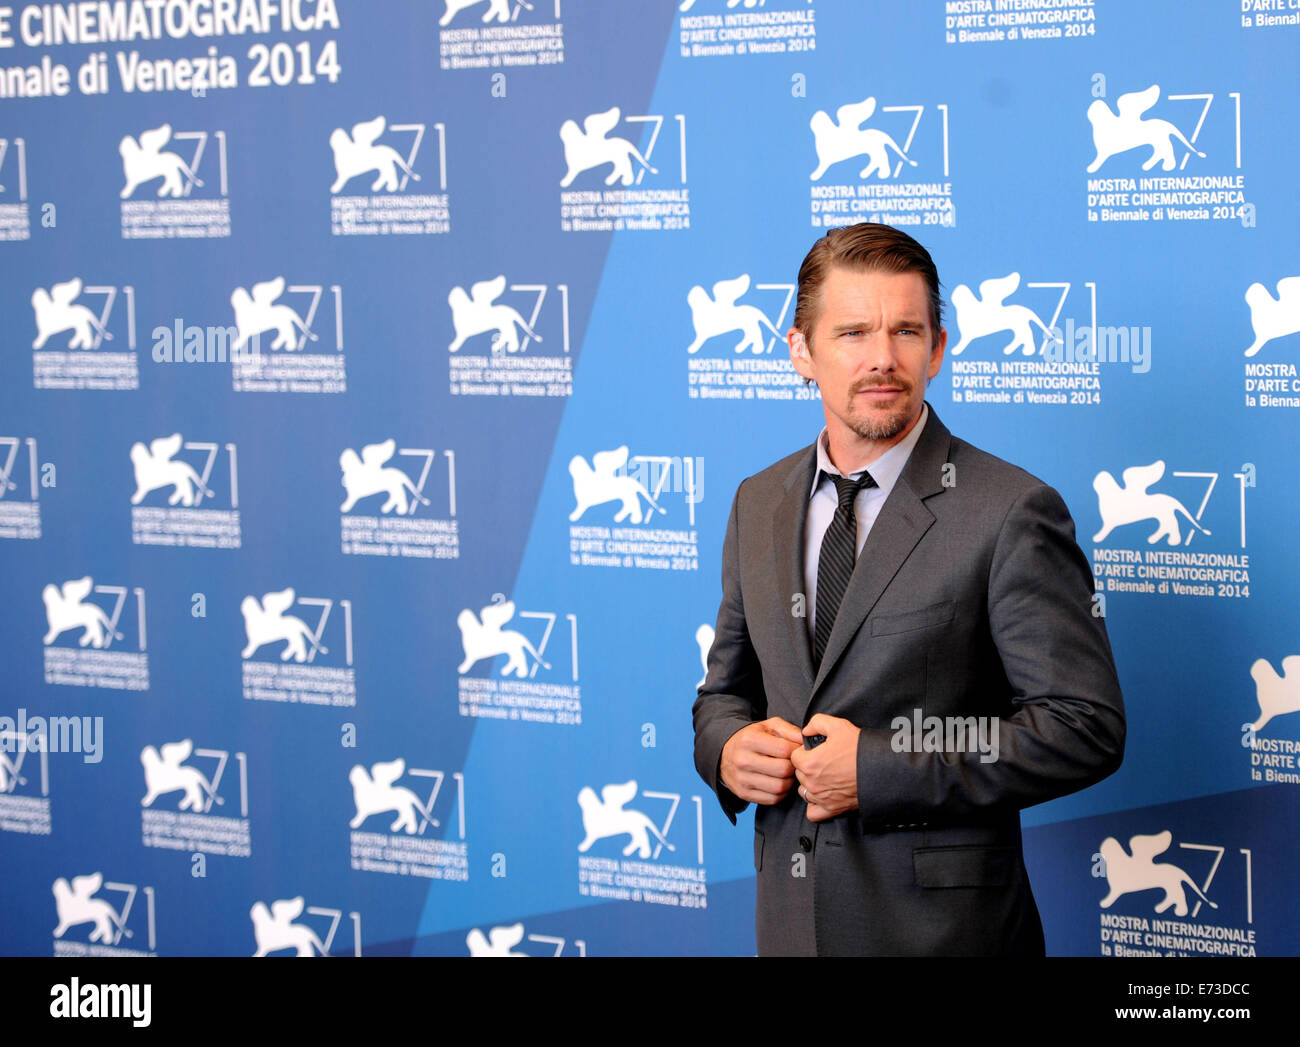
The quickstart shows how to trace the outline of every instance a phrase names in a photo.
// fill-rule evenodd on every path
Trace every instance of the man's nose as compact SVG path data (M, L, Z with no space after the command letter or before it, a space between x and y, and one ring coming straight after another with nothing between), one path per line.
M898 347L895 336L886 332L881 332L869 340L866 355L866 362L872 371L881 372L891 372L896 369L898 358Z

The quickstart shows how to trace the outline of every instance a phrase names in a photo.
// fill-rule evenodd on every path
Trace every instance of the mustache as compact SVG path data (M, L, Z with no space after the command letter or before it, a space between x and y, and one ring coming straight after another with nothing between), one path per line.
M879 388L898 389L909 393L912 389L912 383L901 377L888 378L881 375L862 379L854 383L849 390L851 394Z

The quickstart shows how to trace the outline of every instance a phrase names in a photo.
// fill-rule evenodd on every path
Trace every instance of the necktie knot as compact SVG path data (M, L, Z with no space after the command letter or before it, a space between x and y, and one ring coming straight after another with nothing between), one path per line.
M845 511L851 510L859 490L876 486L875 482L870 473L864 472L862 476L857 480L847 477L825 473L835 484L837 491L839 509Z

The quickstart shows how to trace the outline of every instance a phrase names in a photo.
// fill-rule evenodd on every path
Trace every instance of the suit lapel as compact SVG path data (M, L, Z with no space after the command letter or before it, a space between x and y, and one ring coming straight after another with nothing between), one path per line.
M820 668L813 683L810 702L890 582L934 521L934 517L923 500L943 491L943 466L948 458L951 436L931 408L925 428L904 469L881 510L859 557L835 621Z
M786 477L783 496L773 516L773 544L778 592L789 595L792 602L795 594L803 594L806 600L804 569L804 551L809 498L817 460L815 443L805 453ZM786 620L795 661L803 677L807 693L811 694L813 683L813 669L811 647L806 616L795 616L792 604L776 609Z

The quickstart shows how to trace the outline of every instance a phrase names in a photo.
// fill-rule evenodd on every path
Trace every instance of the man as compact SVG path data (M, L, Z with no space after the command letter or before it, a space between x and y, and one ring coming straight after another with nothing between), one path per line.
M927 251L907 234L884 225L862 224L832 231L814 245L801 267L795 318L788 340L793 366L821 390L826 426L815 443L742 482L734 498L723 550L723 594L706 675L694 707L697 767L730 817L754 802L759 954L847 955L1038 954L1044 952L1043 932L1023 864L1019 809L1086 787L1114 771L1121 760L1125 728L1122 699L1088 564L1075 542L1073 523L1058 493L1028 474L952 436L924 401L924 389L940 369L946 344L937 271ZM962 724L964 743L956 732L915 736L913 724Z

